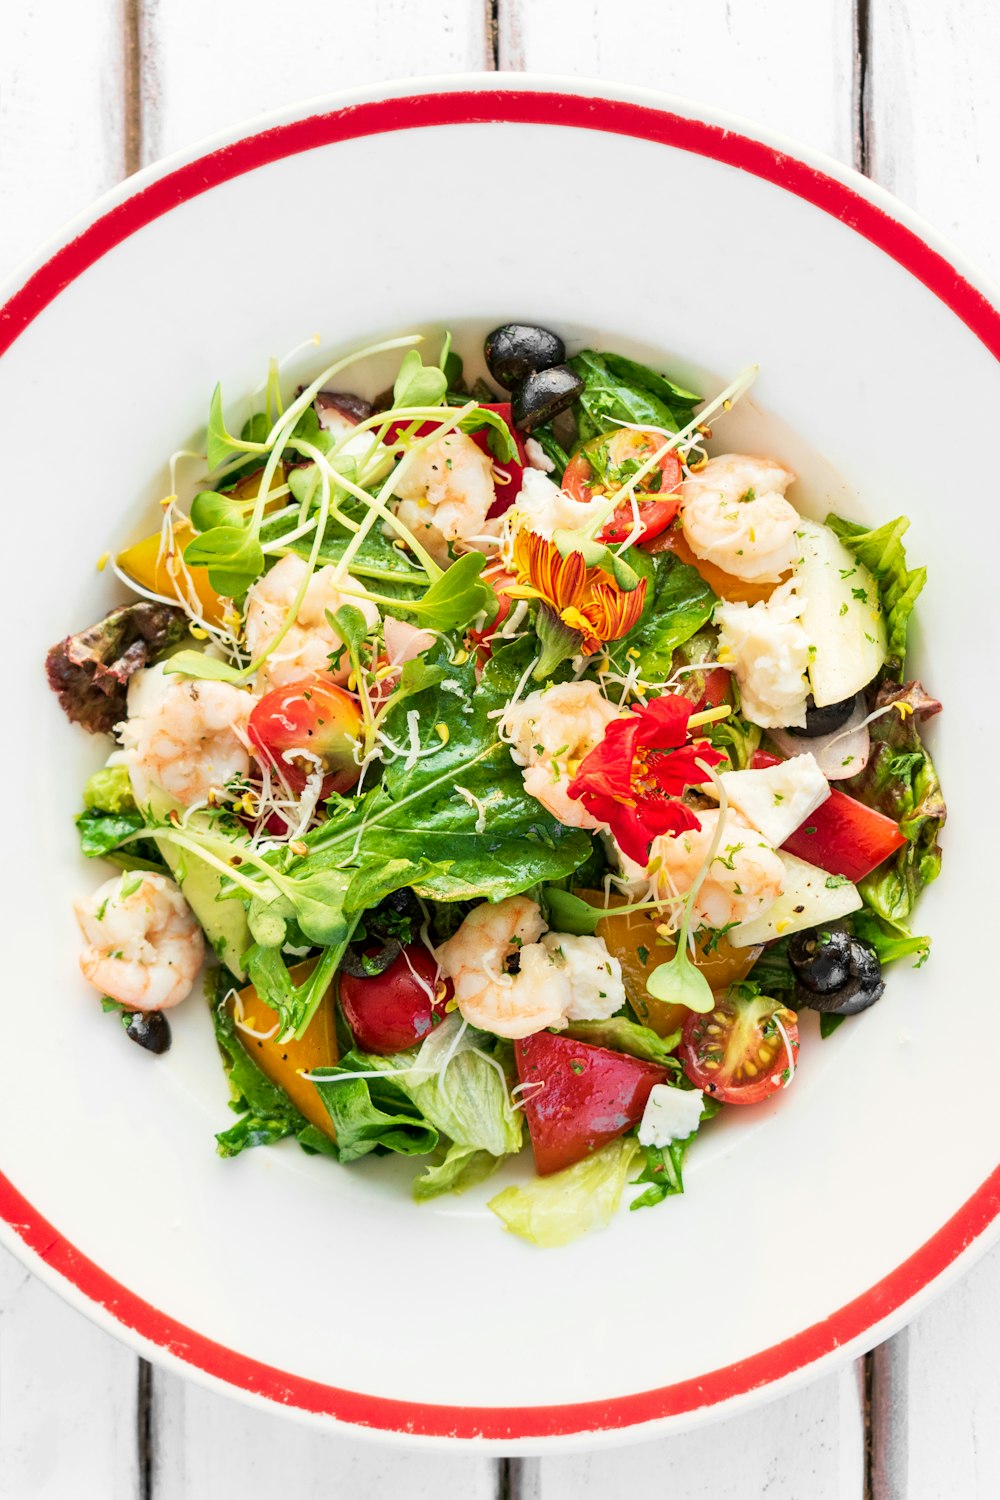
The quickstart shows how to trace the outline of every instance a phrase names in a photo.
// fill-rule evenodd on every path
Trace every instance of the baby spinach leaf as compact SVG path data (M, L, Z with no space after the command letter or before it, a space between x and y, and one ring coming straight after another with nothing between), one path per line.
M627 664L627 659L638 660L641 676L649 682L666 680L671 675L673 651L688 640L710 620L717 598L693 567L683 562L673 552L665 551L653 557L653 578L647 585L646 608L637 625L615 648L614 655L620 663ZM629 652L637 652L638 656L627 657Z
M677 385L648 367L619 355L584 350L568 362L584 382L584 389L575 405L581 443L612 429L623 422L675 431L687 423L701 398Z
M431 1151L438 1145L439 1135L435 1127L423 1118L407 1097L395 1084L391 1076L355 1078L349 1076L355 1072L372 1072L364 1055L353 1051L346 1054L335 1068L328 1070L329 1082L317 1075L315 1085L330 1116L336 1135L336 1153L341 1162L353 1161L379 1148L404 1155L422 1155Z

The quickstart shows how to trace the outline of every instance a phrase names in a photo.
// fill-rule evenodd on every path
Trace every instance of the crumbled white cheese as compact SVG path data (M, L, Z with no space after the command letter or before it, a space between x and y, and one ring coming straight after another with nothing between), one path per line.
M534 469L550 475L555 469L555 464L547 455L539 442L532 437L528 437L524 444L525 452L529 465Z
M719 628L718 661L734 670L747 716L760 727L804 726L809 685L806 674L809 663L809 639L801 623L802 602L791 581L777 588L769 599L750 606L742 602L721 602L716 606L714 618Z
M548 931L540 941L553 961L569 981L572 999L563 1016L568 1020L594 1020L607 1019L621 1009L626 1001L619 960L609 953L603 938L587 935L572 935Z
M588 502L577 502L537 468L524 469L521 489L516 502L516 509L521 520L531 531L550 541L557 529L576 529L591 520L598 510L606 509L606 502L602 497Z
M664 1148L674 1141L683 1140L698 1128L703 1106L703 1093L700 1089L686 1090L664 1084L656 1084L651 1090L638 1131L640 1145Z
M724 772L720 777L730 805L775 846L779 847L830 796L830 787L812 753L805 753L767 768Z

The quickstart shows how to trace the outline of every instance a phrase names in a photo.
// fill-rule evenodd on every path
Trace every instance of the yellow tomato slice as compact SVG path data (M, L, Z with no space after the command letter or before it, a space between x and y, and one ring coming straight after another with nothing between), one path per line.
M334 1139L333 1125L314 1084L300 1074L335 1064L339 1056L336 1037L333 985L327 990L302 1039L281 1043L278 1031L269 1036L277 1019L275 1012L259 996L251 984L239 992L242 1009L242 1025L234 1029L244 1049L269 1080L284 1090L301 1114L328 1137ZM290 970L291 981L297 985L303 983L315 965L316 959L298 964ZM249 1026L261 1034L256 1036L244 1029ZM230 1000L230 1015L235 1011L235 1002Z
M623 981L629 1002L640 1020L661 1036L667 1036L678 1029L690 1013L687 1007L658 1000L647 992L646 983L655 968L671 959L676 950L675 940L661 938L656 931L663 918L654 911L605 916L597 924L597 935L603 938L610 952L621 964ZM735 949L723 935L709 951L709 939L696 940L691 962L704 974L713 990L723 990L745 977L762 951L761 947ZM605 905L603 893L585 890L574 893L595 905ZM609 899L612 908L629 904L627 897L615 894Z

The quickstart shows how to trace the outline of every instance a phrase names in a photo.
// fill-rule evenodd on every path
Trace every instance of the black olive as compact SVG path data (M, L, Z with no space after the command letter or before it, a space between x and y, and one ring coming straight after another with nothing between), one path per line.
M350 945L346 949L340 964L340 971L356 978L371 978L386 971L399 956L403 946L398 939L389 937L383 940L381 948L367 943L363 949Z
M135 1011L122 1016L124 1030L131 1040L154 1054L162 1054L168 1051L171 1045L171 1029L166 1016L160 1011Z
M508 390L529 375L561 364L565 358L564 342L555 334L541 327L513 323L496 328L485 339L484 350L487 367L495 380Z
M851 1015L866 1009L880 999L884 991L880 960L872 945L852 935L841 925L815 928L795 934L789 942L788 958L797 982L795 1004L830 1014Z
M560 365L528 376L511 391L512 420L517 429L528 432L570 407L584 389L584 383L567 365Z
M856 700L854 697L832 704L817 708L811 695L807 698L806 715L806 723L804 727L788 727L786 733L800 737L815 738L832 734L843 726L850 717L854 709Z

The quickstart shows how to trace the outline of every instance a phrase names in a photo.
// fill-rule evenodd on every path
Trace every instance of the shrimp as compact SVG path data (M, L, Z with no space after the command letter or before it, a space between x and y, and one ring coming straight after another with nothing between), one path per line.
M509 743L513 760L521 767L525 790L565 826L589 829L605 827L578 801L568 798L568 787L583 758L603 739L607 726L622 715L620 709L603 697L594 681L574 683L564 683L530 693L524 700L511 704L500 723L500 736Z
M74 902L75 913L86 943L79 960L84 977L93 987L132 1010L161 1010L177 1005L191 992L206 954L203 934L174 880L156 873L126 872L100 886L92 895Z
M446 567L451 560L449 544L478 543L486 536L499 535L499 520L487 522L488 513L496 498L491 460L467 434L458 431L441 436L404 463L393 492L400 503L394 508L399 521L409 529L438 563Z
M692 927L703 925L715 929L753 919L769 908L784 890L785 867L771 844L730 809L726 814L719 847L692 905ZM692 886L707 856L718 826L720 812L714 809L698 813L699 826L674 836L659 836L652 842L650 872L662 898L679 903Z
M603 940L547 932L538 904L522 895L494 904L485 901L470 912L454 935L436 951L441 974L453 981L456 1004L464 1019L474 1026L513 1040L553 1027L564 1027L568 1019L601 1019L615 1013L625 1002L619 963L609 953ZM508 972L507 963L517 957L517 972Z
M334 580L334 567L327 565L316 571L310 578L293 624L261 666L257 680L260 691L283 687L319 672L330 676L337 684L346 682L352 669L345 653L337 667L332 666L330 658L344 644L326 616L348 604L360 610L369 628L378 621L378 611L362 585L348 573L343 580L351 592L341 592ZM246 643L254 659L264 654L283 626L296 595L308 571L305 561L290 553L254 584L248 594L245 628Z
M681 524L685 539L696 556L745 581L776 581L790 568L798 555L796 537L799 515L783 494L796 475L773 460L729 453L709 460L705 466L682 484Z
M129 689L129 717L118 729L134 794L141 806L149 804L158 788L183 807L219 796L233 778L245 778L251 769L246 726L255 700L251 693L224 682L191 680L164 674L163 663L135 674Z
M524 470L521 489L516 502L515 520L547 540L551 540L557 529L577 529L587 524L600 512L607 510L607 498L603 494L585 502L577 501L537 468L529 467Z

